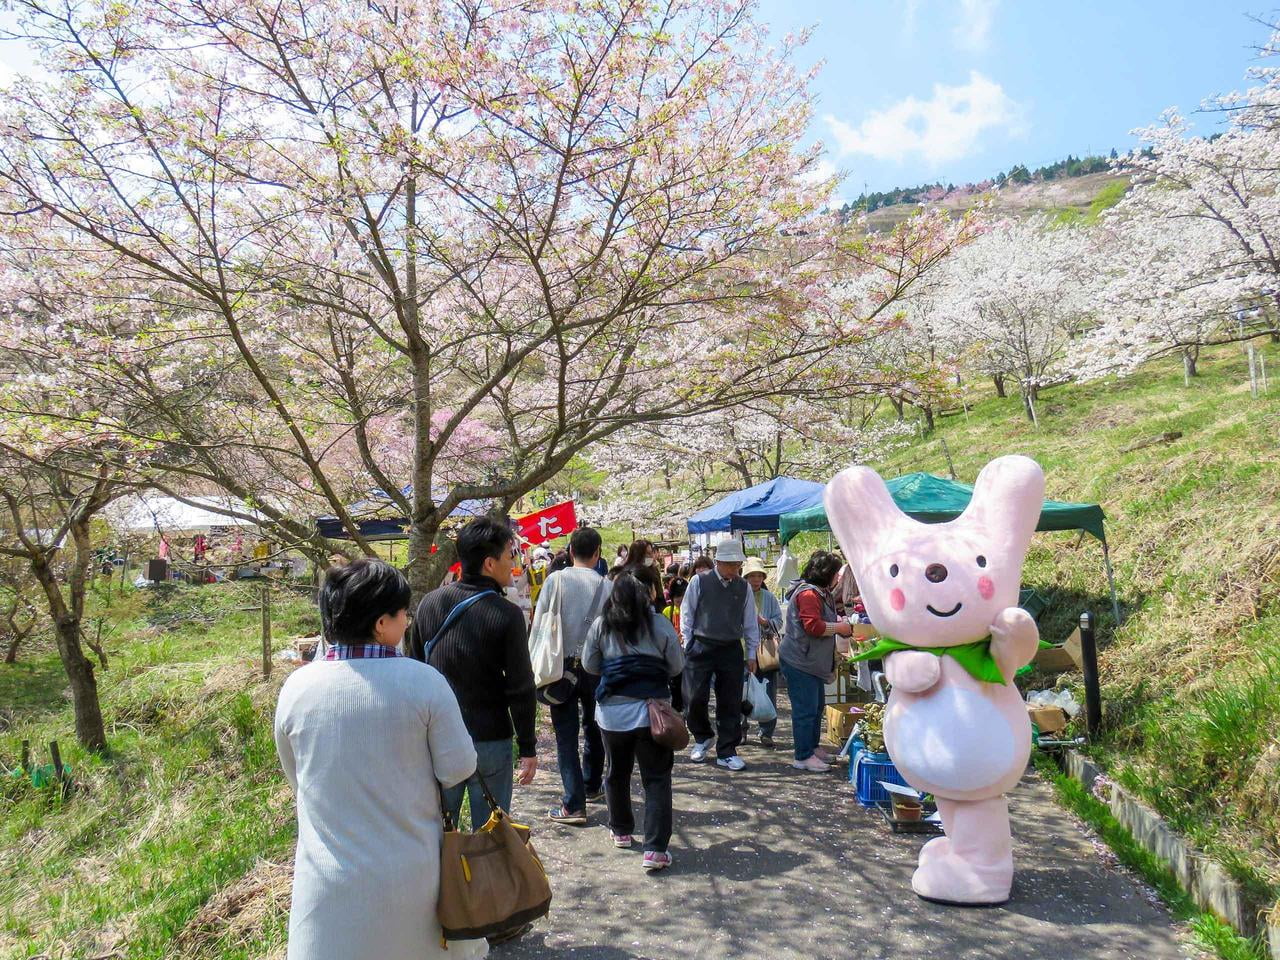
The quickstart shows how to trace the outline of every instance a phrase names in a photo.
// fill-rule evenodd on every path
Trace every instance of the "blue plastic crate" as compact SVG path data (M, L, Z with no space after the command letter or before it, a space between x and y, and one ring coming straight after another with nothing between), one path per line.
M909 786L898 771L887 753L872 753L861 749L854 756L849 766L849 780L856 786L857 799L863 806L872 807L889 799L888 793L879 785L880 780L905 786Z

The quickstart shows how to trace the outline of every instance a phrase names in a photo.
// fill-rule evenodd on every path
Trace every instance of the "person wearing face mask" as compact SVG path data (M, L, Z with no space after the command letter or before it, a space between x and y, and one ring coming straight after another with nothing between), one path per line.
M641 566L657 569L659 561L657 550L653 543L644 539L638 539L631 544L627 551L627 558L623 569L628 569Z

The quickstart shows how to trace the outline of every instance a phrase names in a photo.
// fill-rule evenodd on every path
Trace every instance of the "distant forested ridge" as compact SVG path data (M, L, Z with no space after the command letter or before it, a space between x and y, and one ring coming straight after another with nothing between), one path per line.
M1064 159L1033 170L1022 164L1018 164L990 179L961 185L939 182L912 187L896 188L888 191L865 193L841 208L842 216L874 211L884 207L901 204L924 204L937 203L947 199L979 194L1010 183L1019 185L1073 178L1110 170L1118 156L1114 147L1108 156L1096 155L1077 157L1070 155Z

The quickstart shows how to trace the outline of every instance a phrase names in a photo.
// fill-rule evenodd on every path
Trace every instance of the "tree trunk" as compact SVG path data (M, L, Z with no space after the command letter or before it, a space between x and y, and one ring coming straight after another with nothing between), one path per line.
M22 635L14 634L10 640L6 649L4 660L4 664L15 664L18 649L24 638Z
M1189 379L1198 376L1197 366L1198 360L1197 352L1192 349L1185 349L1182 354L1184 369L1184 380L1189 384Z
M413 610L424 595L439 586L447 570L457 559L456 548L453 540L442 533L438 516L433 513L421 522L415 522L410 525L405 573L413 592ZM434 545L437 552L431 552Z
M930 405L921 407L925 419L926 429L926 433L932 433L935 428L935 417L933 409Z
M1007 395L1005 384L1005 379L1003 374L993 374L993 381L996 391L998 397L1006 399Z
M65 615L55 620L55 632L60 656L71 687L77 740L87 749L98 753L105 750L107 746L93 663L85 656L80 644L80 619Z
M1030 422L1034 425L1038 426L1037 416L1035 410L1035 402L1034 391L1029 388L1024 388L1022 392L1022 397L1024 405L1024 410Z
M890 396L890 400L896 412L896 417L897 421L902 422L904 419L904 413L905 403L902 398L895 396Z

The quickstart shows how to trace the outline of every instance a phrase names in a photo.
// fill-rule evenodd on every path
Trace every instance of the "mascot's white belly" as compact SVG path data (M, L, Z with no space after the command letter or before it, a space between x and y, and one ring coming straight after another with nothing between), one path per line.
M1016 740L1006 717L991 699L978 692L956 685L944 683L925 695L904 697L886 723L886 740L895 764L909 781L922 781L943 794L980 790L1006 778L1015 763Z

